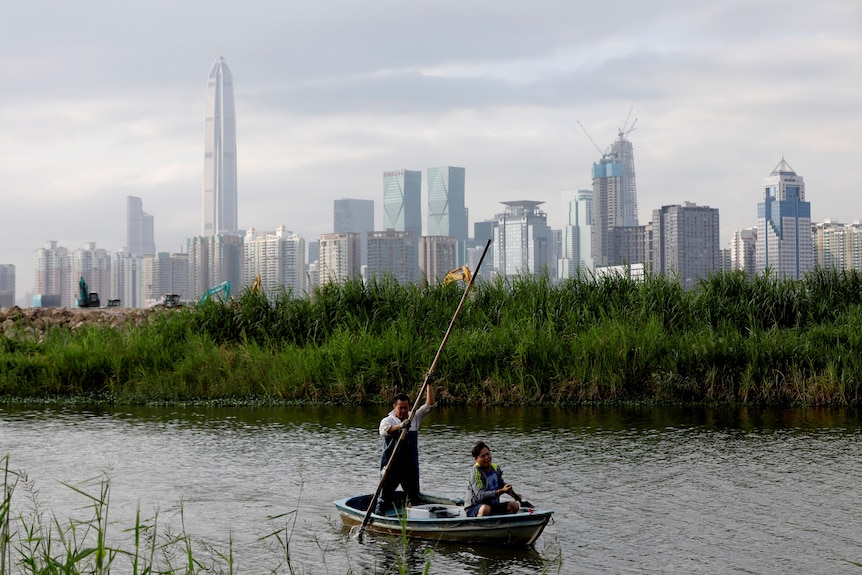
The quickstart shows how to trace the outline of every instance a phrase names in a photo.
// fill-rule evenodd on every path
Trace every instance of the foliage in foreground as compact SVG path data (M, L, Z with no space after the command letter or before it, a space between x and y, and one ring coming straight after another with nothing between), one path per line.
M858 405L862 362L862 274L855 271L816 270L800 281L765 276L749 279L739 272L718 274L685 292L674 279L659 277L640 282L620 277L580 278L553 285L547 278L477 283L456 324L437 369L438 396L444 403L557 404L600 401L741 402L764 404ZM36 397L96 394L124 403L201 400L372 403L384 401L399 389L413 390L423 379L461 297L463 286L400 285L389 279L322 285L306 298L283 293L271 298L248 290L229 304L213 301L178 312L164 312L143 328L90 328L73 331L53 330L43 342L0 338L0 396Z

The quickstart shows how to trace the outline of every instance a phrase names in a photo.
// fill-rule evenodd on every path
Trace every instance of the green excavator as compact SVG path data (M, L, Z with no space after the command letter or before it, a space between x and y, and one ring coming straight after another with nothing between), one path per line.
M83 276L79 278L79 296L77 300L77 306L80 308L96 308L101 307L99 296L97 292L89 292L87 284Z

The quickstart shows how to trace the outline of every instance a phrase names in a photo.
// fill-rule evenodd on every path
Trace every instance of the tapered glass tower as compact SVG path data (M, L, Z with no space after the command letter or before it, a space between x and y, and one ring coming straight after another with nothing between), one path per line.
M208 75L205 128L205 151L202 236L211 236L219 234L238 234L237 211L236 125L232 75L223 57L218 57Z

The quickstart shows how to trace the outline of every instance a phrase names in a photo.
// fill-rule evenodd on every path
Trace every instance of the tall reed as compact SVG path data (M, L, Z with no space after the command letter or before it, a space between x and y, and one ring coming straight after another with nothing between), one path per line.
M750 279L740 272L714 274L689 291L669 278L581 277L554 284L546 277L522 277L476 283L437 368L439 396L443 402L517 404L598 401L672 401L834 404L855 405L860 401L862 296L862 273L817 269L798 281L765 275ZM143 327L119 329L95 327L73 331L51 330L42 343L5 338L0 344L0 396L33 397L102 394L121 402L212 400L227 401L303 401L351 403L384 401L396 390L412 390L422 380L462 295L463 285L400 285L389 276L365 282L358 280L319 286L305 298L284 291L271 297L247 289L231 302L210 301L190 309L164 312Z

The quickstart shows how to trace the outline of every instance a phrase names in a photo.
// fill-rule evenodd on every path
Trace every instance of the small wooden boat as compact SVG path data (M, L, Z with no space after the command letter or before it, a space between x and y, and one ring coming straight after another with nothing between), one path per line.
M463 500L422 494L422 504L406 508L406 519L397 509L403 509L403 493L397 491L395 507L384 516L372 513L365 529L372 532L401 535L403 530L406 536L423 539L472 543L492 543L514 545L531 545L536 541L553 515L553 511L524 506L518 513L483 517L468 517L463 506ZM343 522L347 526L362 525L373 496L368 494L338 500L334 502Z

